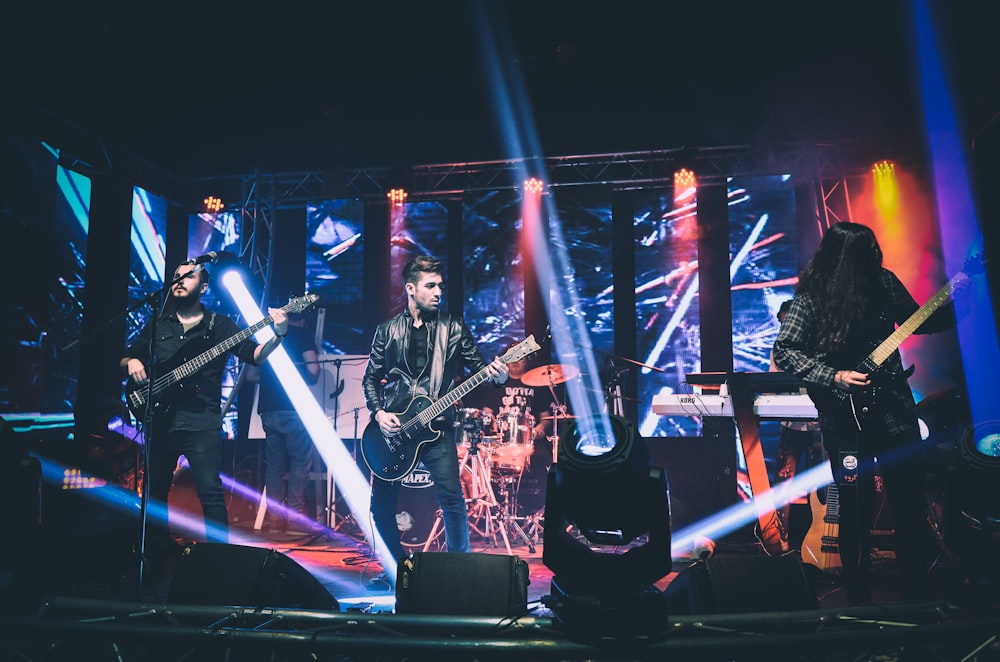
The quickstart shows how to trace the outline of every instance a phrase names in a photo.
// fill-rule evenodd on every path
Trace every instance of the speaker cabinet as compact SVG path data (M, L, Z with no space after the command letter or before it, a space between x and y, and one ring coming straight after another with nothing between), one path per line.
M197 543L186 548L170 584L167 601L174 604L242 606L339 610L338 602L308 571L292 559L273 549L216 543Z
M396 589L396 614L466 615L514 617L527 615L528 564L518 557L506 555L439 552L418 552L398 565Z
M714 557L694 563L676 576L666 588L670 614L707 614L807 610L819 607L814 589L808 579L800 559L795 554L775 557L762 556L744 557Z

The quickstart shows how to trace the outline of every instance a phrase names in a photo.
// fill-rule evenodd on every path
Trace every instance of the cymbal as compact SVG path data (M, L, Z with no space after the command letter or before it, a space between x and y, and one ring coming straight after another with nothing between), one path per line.
M571 365L552 364L532 369L524 373L521 378L522 383L529 386L546 386L559 384L570 380L579 375L579 369Z
M569 419L573 419L578 418L574 415L566 414L558 414L554 416L551 414L542 414L540 417L541 420L551 420L555 418L560 420Z

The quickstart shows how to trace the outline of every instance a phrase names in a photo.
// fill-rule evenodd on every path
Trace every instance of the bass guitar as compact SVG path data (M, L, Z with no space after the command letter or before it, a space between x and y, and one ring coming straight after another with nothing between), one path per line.
M179 398L190 380L200 369L221 356L273 322L272 317L268 315L256 323L212 347L201 351L204 344L195 340L188 342L170 359L157 363L154 372L156 376L151 389L148 384L136 384L131 378L126 385L126 404L136 419L143 420L147 411L147 403L151 401L154 413L161 414L168 412L173 403ZM315 294L309 294L291 299L281 310L290 313L298 313L303 312L319 300L319 296Z
M824 488L819 488L809 495L809 503L812 514L812 522L801 544L801 557L803 562L810 564L825 572L837 572L842 566L839 551L839 493L836 483L831 483ZM825 504L820 494L825 491Z
M364 461L373 474L380 479L387 481L397 480L409 474L416 467L421 447L439 438L442 433L432 427L432 421L462 398L488 379L488 366L480 370L436 401L421 395L414 397L403 412L393 412L400 421L400 430L392 436L384 435L379 425L373 418L364 430L361 441L361 448ZM506 364L518 361L540 349L532 335L509 349L499 358Z

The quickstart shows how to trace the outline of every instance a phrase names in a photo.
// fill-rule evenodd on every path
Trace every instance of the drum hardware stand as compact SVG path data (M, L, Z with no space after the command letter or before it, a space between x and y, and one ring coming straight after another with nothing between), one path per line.
M483 506L486 520L485 536L495 540L496 533L500 532L507 554L513 554L506 526L510 524L529 548L530 552L534 553L534 545L516 522L508 519L507 515L500 506L492 486L490 471L479 450L479 444L481 440L481 422L473 419L473 427L470 431L470 449L459 468L459 475L468 463L472 474L472 484L470 500L472 506Z
M501 491L504 496L504 502L505 508L500 511L500 517L514 528L528 547L529 553L535 554L535 545L539 540L538 536L539 532L538 527L534 519L535 515L521 518L517 516L518 501L517 496L518 489L510 489L516 480L512 477L504 477L502 481L503 487ZM529 523L532 535L529 537L522 526L517 522L524 521ZM519 476L516 482L520 482Z

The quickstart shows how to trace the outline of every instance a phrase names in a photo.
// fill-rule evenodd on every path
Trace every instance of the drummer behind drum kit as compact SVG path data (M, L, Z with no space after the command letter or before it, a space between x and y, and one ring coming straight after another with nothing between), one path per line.
M458 410L455 423L463 489L469 504L470 528L481 537L495 540L498 533L510 554L508 527L527 544L530 553L534 553L543 517L542 512L526 517L519 517L518 488L525 469L529 468L534 450L534 438L537 421L530 408L506 407L496 414L490 409L463 408ZM578 375L579 371L572 366L546 365L524 373L520 381L528 386L546 386L551 388ZM574 418L566 413L565 405L560 404L553 391L552 415L542 415L542 420L553 420L553 434L546 439L553 444L553 462L556 457L559 421ZM527 523L523 529L519 522ZM528 537L525 528L533 535Z
M522 476L529 467L534 450L534 434L538 421L529 408L506 407L496 414L491 409L457 408L455 424L460 464L460 478L467 505L470 528L473 533L496 544L499 535L507 553L511 554L510 535L514 534L526 543L529 552L534 554L544 520L542 511L523 517L519 515L518 493ZM414 517L405 509L396 516L404 546L430 551L435 544L440 547L443 531L440 509L434 510L433 491L424 489L434 484L426 470L420 467L403 478L404 500L410 509L420 512L434 512L433 523L429 517ZM547 365L525 372L520 379L526 386L549 387L553 397L552 413L541 415L540 421L553 421L552 435L545 438L552 444L552 460L556 459L560 421L575 418L566 413L566 406L559 402L553 387L580 375L576 367L565 365Z

